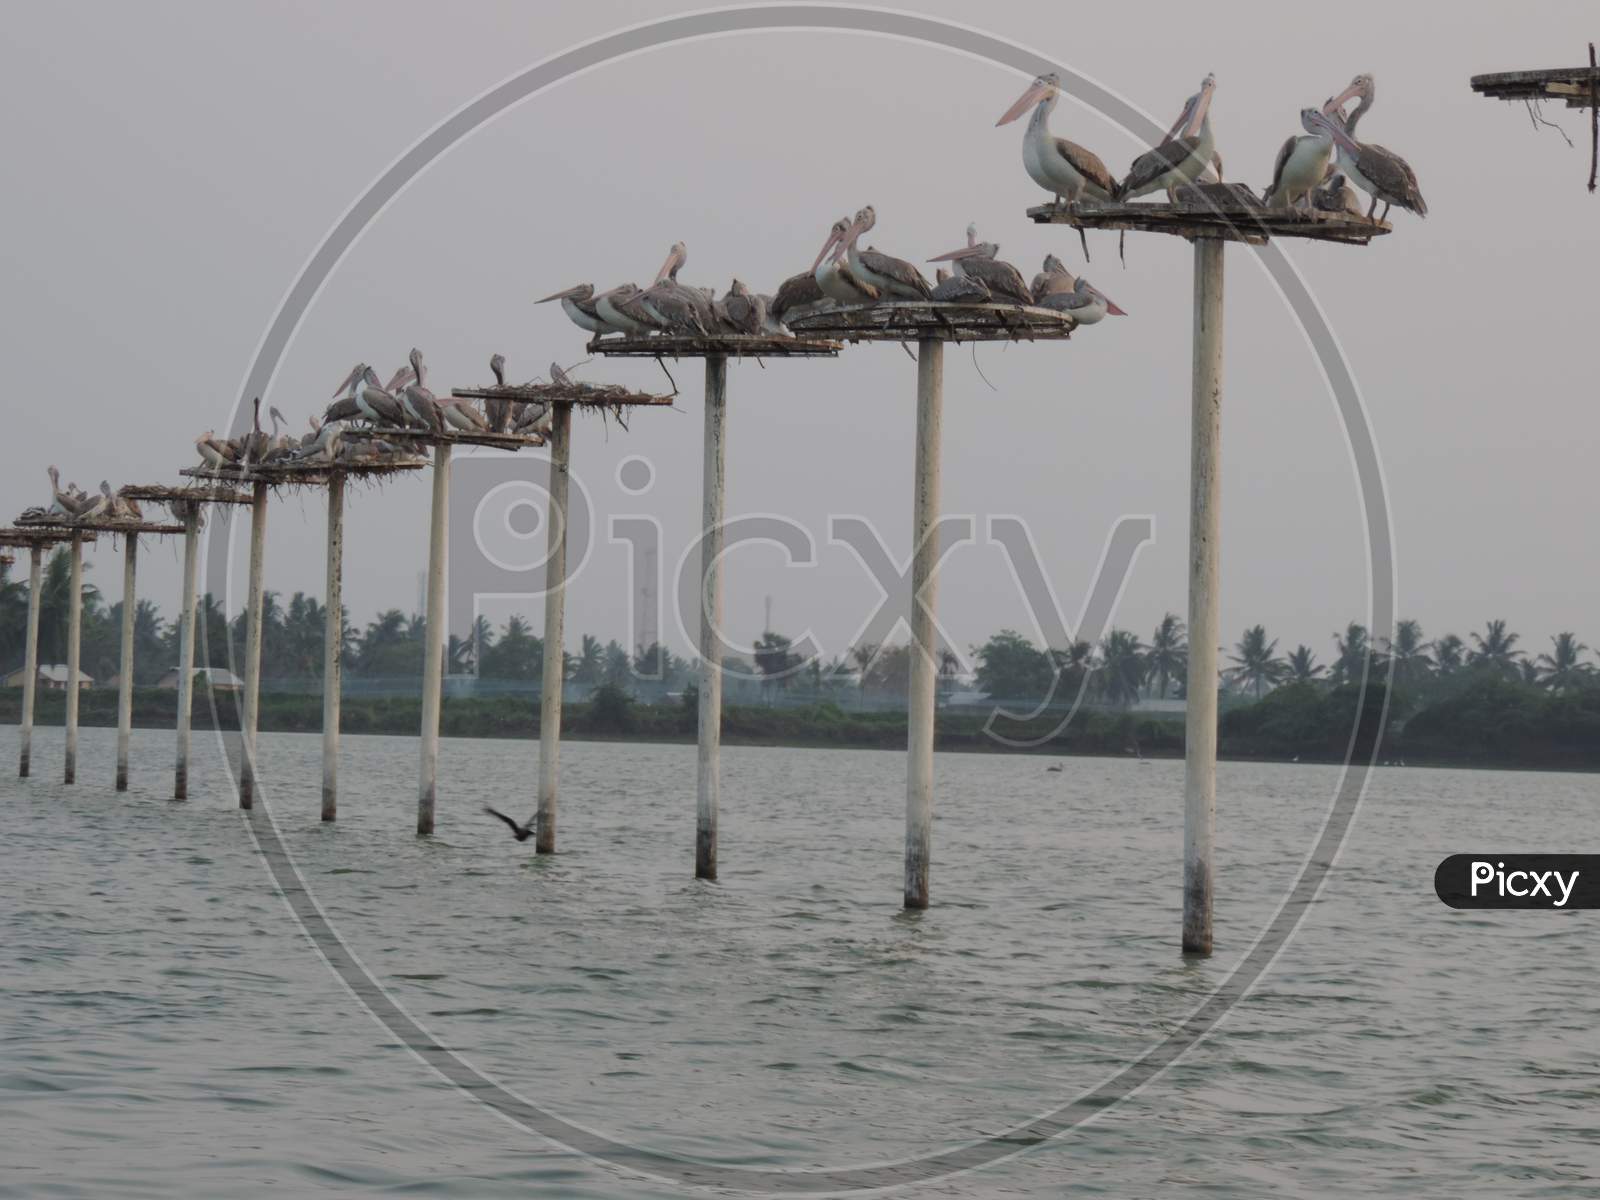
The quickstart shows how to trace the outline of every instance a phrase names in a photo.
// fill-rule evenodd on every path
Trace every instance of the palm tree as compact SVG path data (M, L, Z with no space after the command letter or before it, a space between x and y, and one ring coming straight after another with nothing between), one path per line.
M1147 674L1145 655L1146 648L1131 631L1111 629L1101 642L1101 675L1099 680L1102 694L1107 702L1118 708L1128 708L1137 700L1140 688Z
M850 659L855 665L858 677L858 692L864 695L871 666L879 651L878 643L861 643L852 648L849 653Z
M1358 622L1350 622L1343 635L1336 632L1333 636L1336 644L1337 655L1330 673L1334 684L1349 684L1357 682L1361 676L1371 652L1367 628Z
M1296 683L1312 683L1325 673L1326 668L1316 663L1314 652L1303 644L1299 644L1285 662L1285 677L1290 681Z
M1471 637L1475 647L1468 655L1468 664L1489 670L1512 680L1521 676L1519 662L1524 656L1522 651L1514 649L1520 635L1507 631L1505 619L1496 619L1487 622L1484 634L1472 633Z
M1245 630L1242 640L1235 647L1236 653L1230 657L1236 666L1229 672L1238 683L1253 687L1256 699L1260 699L1266 685L1278 683L1284 673L1284 663L1275 653L1277 639L1268 640L1264 626L1258 624Z
M956 677L960 670L960 658L950 647L946 646L940 649L938 657L938 669L937 694L948 699L949 694L953 691ZM820 686L820 674L816 680Z
M1170 682L1174 679L1181 678L1186 670L1188 650L1185 625L1175 614L1168 612L1155 629L1145 660L1148 676L1157 682L1157 699L1165 700Z
M1066 649L1047 651L1055 667L1058 681L1058 696L1074 699L1081 693L1088 675L1096 669L1093 644L1086 640L1080 639L1070 643Z
M598 686L602 681L605 661L604 648L599 639L589 634L582 634L580 650L576 657L573 677L575 681L593 687Z
M1572 632L1562 632L1552 637L1553 649L1551 653L1539 655L1537 661L1541 668L1541 683L1552 691L1561 692L1593 677L1594 668L1580 660L1589 647L1578 641Z
M1436 671L1441 676L1447 676L1460 670L1464 664L1465 644L1459 636L1454 634L1448 634L1433 643L1433 655Z
M1384 655L1393 668L1393 682L1398 687L1407 688L1427 678L1435 665L1429 654L1430 647L1424 640L1421 625L1415 620L1403 619L1397 622L1393 639L1384 639Z

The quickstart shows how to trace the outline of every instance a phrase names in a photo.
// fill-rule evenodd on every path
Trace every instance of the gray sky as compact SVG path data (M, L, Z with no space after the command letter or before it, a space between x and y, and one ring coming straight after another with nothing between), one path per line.
M7 514L47 499L46 461L82 484L167 481L192 461L193 436L225 421L259 339L299 268L347 206L419 136L484 89L551 53L678 5L350 4L10 5L0 61L8 172L0 300L14 413L0 448ZM1434 635L1506 616L1535 652L1562 628L1600 642L1600 562L1594 554L1593 268L1600 245L1600 200L1584 192L1586 122L1550 108L1581 149L1467 88L1471 73L1577 63L1594 28L1592 3L1542 3L1535 18L1496 5L1347 3L1309 37L1280 4L1224 0L1168 11L1156 39L1147 8L928 4L919 10L983 26L1088 73L1167 122L1208 70L1219 77L1212 117L1230 175L1260 187L1299 112L1369 70L1380 90L1362 134L1402 152L1416 169L1433 215L1393 214L1396 234L1363 249L1300 243L1288 247L1342 340L1369 406L1393 501L1402 612ZM579 281L648 280L675 238L689 246L685 280L725 287L732 273L764 291L810 263L833 217L873 203L878 247L916 261L958 244L970 219L1030 276L1047 250L1082 265L1075 234L1023 219L1041 196L1019 161L1023 124L993 128L1026 80L934 48L843 34L772 33L670 47L577 77L505 114L434 164L367 230L307 315L267 399L302 424L357 358L391 371L413 344L427 352L437 390L485 380L488 354L505 352L518 379L582 357L583 335L535 297ZM1116 620L1146 635L1165 609L1184 612L1192 250L1178 239L1130 237L1126 270L1101 234L1090 276L1133 315L1083 331L1068 345L977 349L989 390L963 347L946 359L945 510L1026 517L1069 617L1074 619L1111 524L1123 513L1155 513L1158 539L1139 559ZM1223 640L1255 621L1328 657L1331 631L1365 614L1365 555L1353 470L1334 408L1301 335L1248 250L1229 251L1224 449ZM730 371L729 513L781 512L825 537L828 512L864 514L904 554L909 530L914 367L896 347L869 345L828 363L737 364ZM573 462L599 514L655 512L673 562L698 525L701 370L679 365L680 411L640 414L630 435L579 422ZM768 593L781 631L811 626L829 653L841 652L877 596L850 552L823 545L816 570L786 570L776 551L748 551L728 564L728 629L741 640L758 634ZM351 500L345 598L360 622L381 606L413 609L425 555L428 489L421 476ZM942 575L942 617L963 646L1006 624L1032 629L997 547L962 548ZM321 501L311 496L274 506L269 534L269 587L321 593ZM567 629L626 637L626 553L601 529L572 591ZM1119 175L1141 146L1068 100L1056 111L1055 131L1094 148ZM171 610L177 587L176 547L145 555L143 592ZM618 489L615 464L631 453L655 463L657 484L642 498ZM595 362L586 377L658 386L654 364ZM116 599L119 556L99 548L89 577Z

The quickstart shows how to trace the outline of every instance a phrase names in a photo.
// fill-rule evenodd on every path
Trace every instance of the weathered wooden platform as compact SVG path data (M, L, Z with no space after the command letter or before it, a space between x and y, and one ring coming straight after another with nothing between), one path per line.
M16 519L15 524L21 528L42 528L60 531L69 539L74 532L89 531L105 533L169 535L180 534L185 531L183 525L146 521L141 519L129 520L125 519L97 518L79 521L50 516L32 516L25 513Z
M589 353L618 357L687 358L728 357L835 357L841 348L838 342L815 336L720 335L708 337L663 334L636 336L605 336L592 339L586 348Z
M346 426L342 430L344 438L373 439L403 443L431 445L473 445L513 451L545 445L545 439L539 434L525 434L451 431L443 432L410 428L405 429L387 426L361 427Z
M242 472L236 469L221 471L198 467L181 469L178 474L195 479L240 484L263 483L275 488L294 487L326 487L335 476L350 479L378 478L418 470L427 465L427 459L420 458L359 463L318 464L298 467L269 465L265 467L258 465Z
M74 536L80 536L84 543L94 543L97 535L91 530L83 530L72 527L44 527L40 526L0 528L0 546L20 548L44 547L70 542Z
M1487 97L1509 101L1558 100L1573 108L1600 108L1600 69L1592 66L1572 67L1490 73L1472 76L1470 82L1472 89Z
M1062 340L1070 337L1077 324L1069 315L1050 309L1001 303L963 304L932 301L893 301L864 305L835 307L793 318L793 328L843 341L969 341Z
M202 486L176 486L152 484L148 485L129 485L121 488L119 494L141 502L155 502L168 505L192 503L201 504L217 503L247 505L253 501L250 492L234 488L214 488Z
M1364 244L1393 230L1388 222L1356 214L1313 209L1267 208L1257 195L1241 184L1203 184L1179 190L1179 202L1100 204L1085 201L1073 206L1040 205L1027 210L1028 217L1038 224L1063 224L1085 230L1098 230L1155 232L1192 239L1209 238L1259 245L1275 237Z
M546 404L564 403L607 408L657 406L671 407L676 398L673 394L640 392L618 385L570 382L566 383L540 383L452 389L452 397L475 400Z

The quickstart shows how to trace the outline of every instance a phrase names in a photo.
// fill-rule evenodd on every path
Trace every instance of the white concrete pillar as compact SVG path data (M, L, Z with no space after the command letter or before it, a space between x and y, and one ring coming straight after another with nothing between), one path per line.
M549 509L547 520L547 575L544 618L544 642L540 714L540 768L536 831L536 853L554 853L556 846L560 740L564 675L564 615L572 409L571 403L555 403L551 412L552 425L546 441L550 448Z
M942 426L943 342L926 338L919 343L917 361L917 397L912 535L913 550L908 738L904 906L909 909L926 909L929 904L929 875L932 837L934 724L938 660L935 622L938 549L933 535L940 515L940 470Z

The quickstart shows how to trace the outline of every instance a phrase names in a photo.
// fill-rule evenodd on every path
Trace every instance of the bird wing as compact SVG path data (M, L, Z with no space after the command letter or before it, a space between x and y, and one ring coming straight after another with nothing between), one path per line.
M519 832L521 828L512 818L501 812L489 806L485 805L483 810L488 814L494 816L511 828L513 832Z
M786 279L778 288L769 310L774 319L780 319L784 313L799 307L818 303L823 300L824 296L812 272L805 272Z
M993 295L1025 305L1032 303L1032 295L1019 272L1012 264L993 258L975 258L965 259L961 264L963 272L981 280Z
M1057 137L1054 141L1057 152L1085 179L1092 189L1097 189L1105 194L1100 199L1111 200L1117 184L1103 161L1091 151L1066 139Z
M1263 193L1263 199L1268 200L1278 191L1284 170L1297 145L1299 139L1298 135L1291 135L1283 144L1277 156L1274 166L1272 180Z
M1420 216L1426 216L1427 210L1414 172L1407 162L1397 154L1381 146L1363 143L1357 166L1362 175L1379 190L1379 198L1415 212Z
M1125 193L1152 183L1182 165L1198 148L1199 140L1196 136L1165 140L1158 146L1135 159L1127 176L1120 186L1120 192Z
M895 280L903 285L918 290L923 297L929 295L931 288L927 281L911 263L871 249L858 251L859 259L870 272Z

